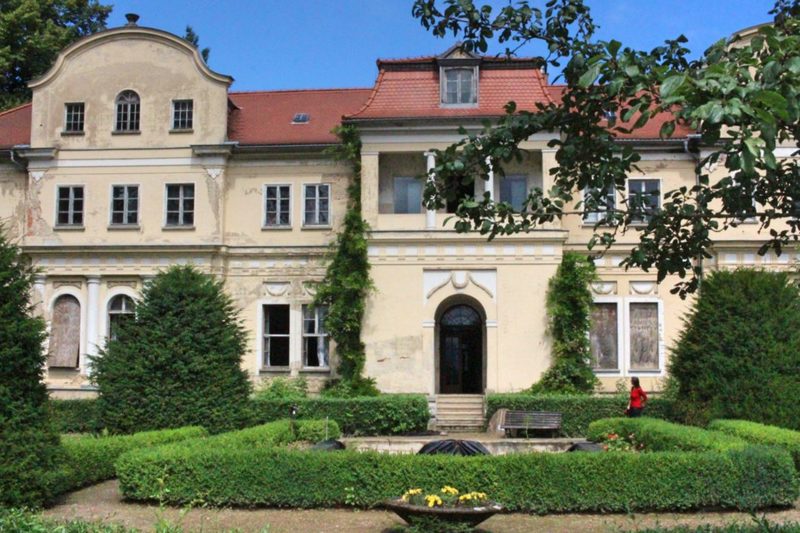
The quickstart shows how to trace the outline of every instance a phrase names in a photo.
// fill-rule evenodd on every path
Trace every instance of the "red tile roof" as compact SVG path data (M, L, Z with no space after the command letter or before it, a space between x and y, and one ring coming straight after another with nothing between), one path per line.
M440 105L439 73L433 58L398 60L380 60L378 64L380 69L378 78L369 99L363 108L344 118L357 120L370 119L408 118L477 117L499 116L505 114L504 106L513 99L520 110L534 110L537 103L545 104L552 101L548 92L544 74L528 60L514 61L491 61L492 68L479 68L478 105L474 107L444 108ZM395 65L414 64L421 68L396 68ZM500 68L500 63L508 63L509 68Z
M340 124L342 115L352 113L361 108L370 94L371 89L331 89L327 90L304 90L249 92L230 92L229 97L236 107L230 111L228 127L228 136L230 140L237 141L242 145L298 144L325 144L338 142L337 137L330 131L336 126ZM292 124L293 116L298 113L308 113L309 122L301 124Z
M27 103L0 113L0 149L6 149L18 144L29 144L31 136L31 103Z

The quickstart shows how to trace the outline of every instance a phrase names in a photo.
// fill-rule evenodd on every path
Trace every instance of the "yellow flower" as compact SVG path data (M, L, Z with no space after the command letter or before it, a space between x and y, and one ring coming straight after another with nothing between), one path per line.
M413 488L415 489L410 489L405 492L401 498L403 502L408 502L411 496L413 496L418 495L422 493L422 489L418 488Z
M444 486L441 490L442 493L452 495L456 495L460 492L457 489L451 486Z
M427 506L431 508L435 506L439 506L443 505L443 502L441 498L437 495L430 495L430 494L425 496L425 500L427 504Z

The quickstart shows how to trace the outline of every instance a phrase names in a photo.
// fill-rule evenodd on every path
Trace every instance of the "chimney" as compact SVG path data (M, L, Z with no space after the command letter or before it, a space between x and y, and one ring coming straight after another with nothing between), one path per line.
M137 22L140 18L138 14L132 13L128 13L124 15L127 20L127 22L126 26L130 27L134 27L137 26Z

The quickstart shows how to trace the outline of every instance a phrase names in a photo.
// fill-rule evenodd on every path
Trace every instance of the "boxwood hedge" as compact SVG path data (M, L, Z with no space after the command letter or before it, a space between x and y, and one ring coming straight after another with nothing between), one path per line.
M628 398L618 395L600 396L580 395L545 394L510 393L506 394L491 394L487 396L487 421L500 408L515 410L562 412L562 423L561 436L568 437L581 437L586 435L587 428L592 421L605 418L620 416L626 407ZM673 401L663 398L653 398L647 403L646 416L664 419L673 419Z
M791 453L798 469L800 469L800 432L788 429L742 420L714 420L708 425L709 429L735 436L755 444L777 446L785 449Z
M114 463L120 455L128 451L146 448L205 436L207 431L199 427L186 427L177 429L142 432L131 435L102 437L86 436L64 436L61 440L65 456L63 464L57 476L57 492L61 493L94 483L115 477Z
M543 513L566 512L616 512L724 508L749 509L792 505L799 493L791 457L782 449L753 447L725 452L602 453L538 453L472 457L400 455L348 451L324 452L289 450L278 447L246 448L231 444L220 446L197 446L176 444L124 454L116 464L122 495L133 500L161 500L170 504L200 503L217 506L329 507L343 505L372 507L413 487L436 491L445 484L461 489L485 491L512 511Z
M67 400L49 399L50 418L59 433L97 433L103 429L103 425L100 419L97 407L97 401L94 399L81 399Z
M646 451L717 451L742 450L748 446L747 442L737 437L718 432L695 427L682 425L661 420L643 417L641 418L613 418L598 420L590 424L587 433L587 439L595 441L603 441L608 435L613 433L625 438L631 434L635 435L636 442L644 444Z

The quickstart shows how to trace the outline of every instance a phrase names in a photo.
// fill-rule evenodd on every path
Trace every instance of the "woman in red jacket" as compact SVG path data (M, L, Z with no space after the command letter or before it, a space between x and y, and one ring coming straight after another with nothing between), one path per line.
M645 407L647 400L647 395L640 385L639 378L637 377L632 377L631 380L632 385L628 407L625 414L629 417L640 417Z

